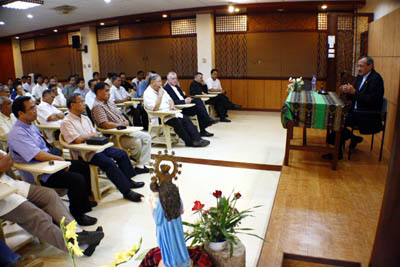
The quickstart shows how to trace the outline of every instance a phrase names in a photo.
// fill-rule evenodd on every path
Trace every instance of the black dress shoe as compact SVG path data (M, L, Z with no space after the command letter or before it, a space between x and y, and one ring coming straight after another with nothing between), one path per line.
M213 120L212 119L211 124L216 124L220 121L218 120Z
M208 146L210 143L210 141L203 139L200 141L201 147L203 147Z
M143 187L145 184L144 182L136 182L131 180L131 188L132 188L134 189Z
M97 202L93 201L89 201L89 207L92 208L97 206L98 205Z
M82 214L84 215L82 215L75 217L74 217L78 224L82 226L89 226L93 225L97 223L97 219L93 217L86 215Z
M87 256L91 256L94 252L96 248L100 243L101 240L96 243L89 245L83 252L83 254ZM102 226L98 226L100 227L97 227L96 232L103 232L103 230Z
M353 149L351 150L355 149L359 142L360 144L363 140L363 138L359 136L355 136L351 138L350 149Z
M136 168L135 169L136 174L139 174L137 175L145 173L149 173L149 169L147 167L141 168L134 167Z
M206 130L203 131L199 134L203 137L210 137L214 136L214 134L206 131Z
M232 121L225 118L222 119L220 119L220 122L230 122Z
M141 201L141 197L143 197L143 195L130 190L129 192L123 195L124 198L130 200L134 202L139 202Z

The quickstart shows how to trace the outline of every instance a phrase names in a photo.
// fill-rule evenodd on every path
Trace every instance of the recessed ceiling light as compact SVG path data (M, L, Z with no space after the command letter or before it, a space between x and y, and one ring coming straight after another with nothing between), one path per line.
M228 11L231 13L233 13L235 9L234 8L231 4L228 8Z
M17 36L16 35L15 39L19 39L21 37Z
M100 25L103 26L106 24L103 22L101 22Z
M328 6L326 5L322 5L321 8L323 9L327 9Z
M29 14L28 13L27 18L32 19L33 17L33 15L32 14Z
M54 29L53 32L58 32L58 29Z
M285 10L282 8L277 9L278 12L283 12Z
M6 3L2 5L2 7L15 9L19 9L23 10L31 8L45 4L44 3L44 2L40 0L13 0L11 1L5 1Z
M105 3L110 3L112 1L110 0L104 0Z
M167 14L163 14L162 16L163 18L167 18L169 16Z
M140 19L136 19L136 22L140 22L141 20Z
M239 12L239 8L235 8L235 12Z
M0 25L5 25L5 22L4 21L0 21Z

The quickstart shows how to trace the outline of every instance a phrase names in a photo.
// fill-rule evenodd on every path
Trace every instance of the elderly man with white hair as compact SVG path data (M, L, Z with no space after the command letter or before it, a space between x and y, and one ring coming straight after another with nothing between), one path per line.
M169 95L165 91L162 87L162 83L161 78L158 74L153 74L149 76L149 85L145 91L143 96L145 108L152 111L168 111L175 110L174 103ZM186 146L195 147L203 147L207 146L211 143L207 140L202 139L197 129L193 124L189 118L181 113L176 113L174 117L165 120L165 124L170 125L178 135L178 136L184 140ZM159 117L152 117L152 121L157 122Z
M192 116L197 115L199 121L200 131L201 136L208 137L214 136L213 134L206 131L206 128L216 123L209 115L206 109L202 100L198 98L187 97L181 89L178 83L178 78L176 72L169 72L167 76L167 82L164 87L165 90L173 100L175 105L182 104L187 104L192 103L196 105L193 107L183 109L183 114L187 116Z
M7 140L8 134L9 131L16 121L15 117L12 113L12 103L10 99L4 96L0 96L0 139Z

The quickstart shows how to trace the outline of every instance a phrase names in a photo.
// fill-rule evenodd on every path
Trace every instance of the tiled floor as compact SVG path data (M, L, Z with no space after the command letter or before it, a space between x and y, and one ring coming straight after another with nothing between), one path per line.
M245 220L242 226L254 228L254 233L260 236L265 236L279 180L280 172L247 169L183 163L182 174L177 182L185 207L183 220L194 221L198 217L193 215L191 209L194 201L199 200L208 206L215 204L215 199L211 193L217 189L227 194L238 191L242 194L242 198L237 204L239 209L243 209L257 205L262 205L254 214L255 216ZM278 113L257 112L232 112L230 116L233 122L229 124L218 123L209 130L215 133L216 137L210 138L212 144L206 148L196 148L174 147L177 156L210 159L281 165L283 156L284 144L284 136L280 124L280 118ZM155 227L148 203L144 201L138 204L124 200L114 188L90 214L98 218L99 224L103 226L106 236L92 257L83 257L78 259L78 266L100 266L110 263L113 259L113 255L123 249L129 248L143 237L143 249L156 247ZM28 245L23 254L34 254L44 258L46 266L53 267L71 266L70 259L64 254L51 246L36 244ZM246 267L256 267L262 246L262 241L250 236L239 236L246 247ZM136 181L146 181L146 187L137 191L147 196L150 192L149 188L150 174L138 175ZM136 266L140 263L134 260L122 266ZM156 153L159 149L154 148L152 153ZM88 227L89 231L96 227Z

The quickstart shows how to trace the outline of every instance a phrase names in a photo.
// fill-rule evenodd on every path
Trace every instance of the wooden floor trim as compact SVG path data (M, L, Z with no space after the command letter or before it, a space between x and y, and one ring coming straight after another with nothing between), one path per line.
M197 158L184 157L180 157L176 156L179 162L198 164L217 166L227 167L240 168L271 171L281 171L282 167L281 165L260 164L256 163L238 162L230 161L216 160ZM152 154L152 159L154 159L155 154Z

